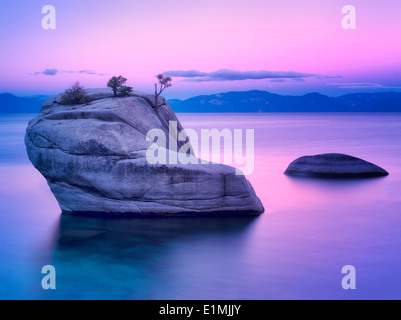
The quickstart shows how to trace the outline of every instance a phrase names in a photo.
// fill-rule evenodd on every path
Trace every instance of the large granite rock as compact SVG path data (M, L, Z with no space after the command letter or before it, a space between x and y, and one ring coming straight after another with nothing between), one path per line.
M220 164L149 164L146 158L146 152L153 141L146 141L146 136L149 130L156 128L162 129L167 135L169 131L169 121L177 121L179 132L183 129L172 109L161 99L162 104L158 109L152 108L155 97L138 92L124 98L113 98L110 89L93 89L87 91L93 101L88 105L66 106L58 104L60 96L50 98L44 102L41 113L29 123L26 133L25 142L30 160L46 179L61 208L64 213L89 214L161 214L165 215L218 213L219 214L248 215L261 214L264 210L251 185L244 176L234 174L236 169Z
M344 154L333 153L329 154L323 154L312 156L305 156L297 159L291 163L285 172L285 174L295 176L325 177L334 178L353 178L374 177L387 176L388 172L378 166L364 160Z

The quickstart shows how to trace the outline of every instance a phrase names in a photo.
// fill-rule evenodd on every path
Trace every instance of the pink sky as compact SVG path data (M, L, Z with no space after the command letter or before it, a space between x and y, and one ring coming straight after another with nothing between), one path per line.
M203 72L211 72L221 69L244 71L292 71L326 77L309 77L301 81L286 79L282 82L272 82L268 79L254 80L191 82L178 78L173 78L173 86L164 94L168 98L183 98L195 95L234 90L260 89L278 93L299 94L314 91L336 95L358 91L377 90L401 90L401 0L389 0L385 2L369 0L353 0L349 2L339 0L325 1L310 0L302 1L288 0L204 1L136 1L118 0L105 2L96 0L72 1L51 0L47 2L23 0L0 2L0 33L2 38L0 85L0 92L10 92L22 95L43 93L48 94L62 91L74 81L79 80L87 87L104 87L111 76L120 74L128 78L130 86L142 91L152 91L155 75L161 72L175 70L197 70ZM355 6L357 14L357 30L344 30L341 26L342 15L341 8L348 4ZM41 10L46 3L56 7L56 30L43 30L41 26L42 15ZM47 69L59 70L55 75L34 74ZM76 73L81 70L89 70L96 74Z

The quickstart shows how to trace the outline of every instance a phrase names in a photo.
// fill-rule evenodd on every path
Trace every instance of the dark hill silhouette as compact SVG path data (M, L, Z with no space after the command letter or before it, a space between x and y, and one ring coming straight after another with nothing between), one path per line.
M37 113L41 110L41 105L47 97L42 95L27 97L18 97L12 94L8 93L0 94L0 113Z
M175 112L401 112L401 93L397 92L365 93L348 94L338 97L331 97L316 93L311 93L299 96L280 95L258 90L221 93L219 94L198 96L185 100L170 100L168 101Z
M185 100L173 99L167 101L175 112L205 112L215 113L234 112L243 113L248 112L252 113L257 112L401 112L401 92L359 93L345 95L337 97L331 97L317 93L310 93L299 96L281 95L259 90L251 90L253 91L233 92L229 92L217 94L196 96ZM43 95L27 97L18 97L9 93L0 94L0 113L36 113L40 111L42 102L48 97Z

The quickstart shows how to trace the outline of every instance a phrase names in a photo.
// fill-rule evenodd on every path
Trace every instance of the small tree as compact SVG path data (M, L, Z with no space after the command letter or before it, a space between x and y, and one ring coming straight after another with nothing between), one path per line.
M155 107L156 109L160 106L159 105L158 99L161 93L167 88L173 85L171 84L172 78L167 76L163 76L163 74L159 74L156 76L159 82L159 89L157 83L154 84L155 88Z
M128 86L123 85L128 80L120 75L119 77L114 76L108 81L107 86L113 89L114 97L120 96L118 97L123 97L128 95L132 92L133 88Z
M133 88L128 86L123 86L119 89L118 96L121 97L128 96L131 92L132 94Z
M70 105L87 104L90 102L90 98L87 94L83 86L77 80L77 82L73 84L70 88L69 87L61 97L60 104L66 105Z

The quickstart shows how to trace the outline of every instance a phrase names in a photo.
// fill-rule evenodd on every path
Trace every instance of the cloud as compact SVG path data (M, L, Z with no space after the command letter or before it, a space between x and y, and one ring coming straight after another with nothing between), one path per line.
M103 73L97 73L91 70L79 70L81 71L76 71L76 73L84 74L95 75L103 76L107 74Z
M286 79L272 79L270 80L269 81L269 82L273 82L277 83L286 82Z
M385 85L378 83L329 83L326 85L331 86L336 86L337 88L346 89L394 89L401 88L400 86L391 86Z
M207 73L195 70L182 71L184 70L167 71L162 73L172 77L184 78L183 81L194 82L219 81L257 80L264 80L277 81L293 80L302 81L306 78L332 78L329 76L320 75L290 71L268 71L264 70L256 71L242 71L226 69L222 69Z
M44 69L46 70L40 72L28 73L31 75L44 75L55 76L58 72L58 70L56 69Z
M58 72L58 70L56 69L45 69L43 72L44 75L50 75L52 76L57 74Z
M74 74L72 73L84 74L93 75L104 76L108 74L103 73L97 73L92 70L81 70L77 71L67 70L60 70L62 71L55 69L45 69L44 71L29 73L29 75L43 75L54 76L60 73L67 73Z

